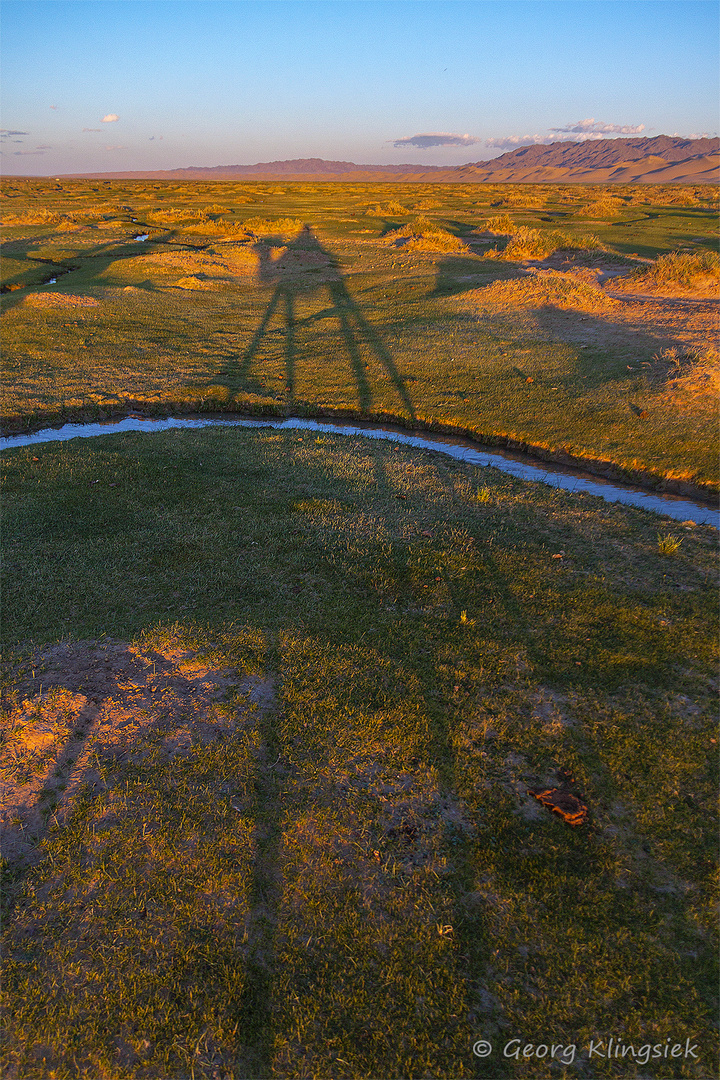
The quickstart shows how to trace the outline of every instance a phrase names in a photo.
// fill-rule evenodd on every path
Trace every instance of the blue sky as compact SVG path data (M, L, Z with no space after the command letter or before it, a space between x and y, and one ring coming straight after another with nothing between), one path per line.
M718 130L718 4L713 0L380 0L36 0L2 0L2 160L5 173L40 175L68 172L166 169L314 157L372 163L456 164L487 159L526 141L667 134L714 135Z

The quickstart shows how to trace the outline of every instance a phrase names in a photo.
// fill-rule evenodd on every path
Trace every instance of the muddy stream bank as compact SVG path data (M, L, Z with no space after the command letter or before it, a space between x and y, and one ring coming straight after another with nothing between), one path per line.
M425 451L438 452L472 465L495 468L520 480L544 483L558 489L597 496L608 502L624 503L681 521L720 527L720 512L714 507L676 495L652 493L632 485L605 481L590 473L560 464L546 462L495 448L491 450L459 437L435 434L431 437L409 433L391 425L361 421L350 424L295 418L281 420L234 418L225 416L177 417L154 419L133 415L121 419L94 423L66 424L59 428L49 428L31 433L0 438L0 450L10 449L43 443L135 431L150 433L171 429L198 429L211 426L241 427L250 429L305 430L321 433L389 440Z

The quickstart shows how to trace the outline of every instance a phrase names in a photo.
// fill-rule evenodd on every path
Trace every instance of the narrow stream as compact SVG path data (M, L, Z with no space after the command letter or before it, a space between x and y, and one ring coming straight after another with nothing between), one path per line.
M570 492L592 494L610 502L620 502L679 520L720 527L720 512L714 508L673 495L649 493L639 488L601 480L591 474L560 465L538 462L494 448L491 452L469 441L449 436L435 435L431 438L421 435L412 435L392 426L360 422L351 425L295 418L283 420L258 419L230 419L223 417L168 418L154 419L131 416L121 420L82 424L67 424L58 429L51 428L28 434L0 438L0 450L9 449L42 443L134 431L151 433L171 429L196 429L212 426L308 430L323 433L389 440L423 450L439 452L472 465L493 467L518 479L542 483Z

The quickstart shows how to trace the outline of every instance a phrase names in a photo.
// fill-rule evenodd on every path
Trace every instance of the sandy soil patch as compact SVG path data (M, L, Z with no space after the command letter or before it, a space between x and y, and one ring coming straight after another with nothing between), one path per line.
M31 293L22 300L24 304L36 308L63 308L96 307L100 306L99 301L91 297L79 295L60 293Z
M720 301L720 286L715 278L709 276L697 280L692 287L684 288L680 285L664 286L642 278L632 277L623 275L615 278L612 282L608 284L608 288L614 292L641 297L691 299L711 300Z
M159 745L163 757L172 758L221 739L252 716L275 706L275 692L271 681L255 677L240 678L232 668L214 668L192 650L141 648L121 641L105 640L98 642L63 643L36 652L29 665L37 677L2 713L4 752L0 773L3 789L2 828L2 855L13 864L32 862L49 818L65 816L81 786L100 791L105 787L103 762L142 760L150 744Z

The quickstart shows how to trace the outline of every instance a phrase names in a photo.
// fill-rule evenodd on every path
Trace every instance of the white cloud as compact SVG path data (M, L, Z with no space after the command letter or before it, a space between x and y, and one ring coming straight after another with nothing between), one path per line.
M511 136L503 138L489 138L485 140L485 145L489 147L507 149L517 148L521 146L547 142L547 138L536 134L535 135L515 136Z
M611 133L620 134L638 134L645 130L645 124L636 125L638 126L610 124L590 118L586 119L576 122L576 124L558 128L550 128L549 131L560 134L577 134L591 136L600 136Z
M42 155L46 153L46 149L37 149L39 150L27 151L17 151L13 152L14 156L31 156Z
M20 135L28 135L29 133L24 131L20 131L5 129L0 129L0 139L4 139ZM14 140L17 141L22 141L20 140Z
M573 142L578 143L601 140L612 134L638 134L646 129L644 124L638 126L610 124L589 118L564 127L549 128L547 136L539 134L498 138L493 137L485 140L485 146L502 149L511 149L523 146L559 142Z
M119 121L119 116L116 114L108 114L103 117L101 122L106 123L110 123Z
M423 133L401 138L393 141L393 147L398 148L410 146L422 149L440 146L467 146L477 144L480 140L467 134L462 135L449 133Z

